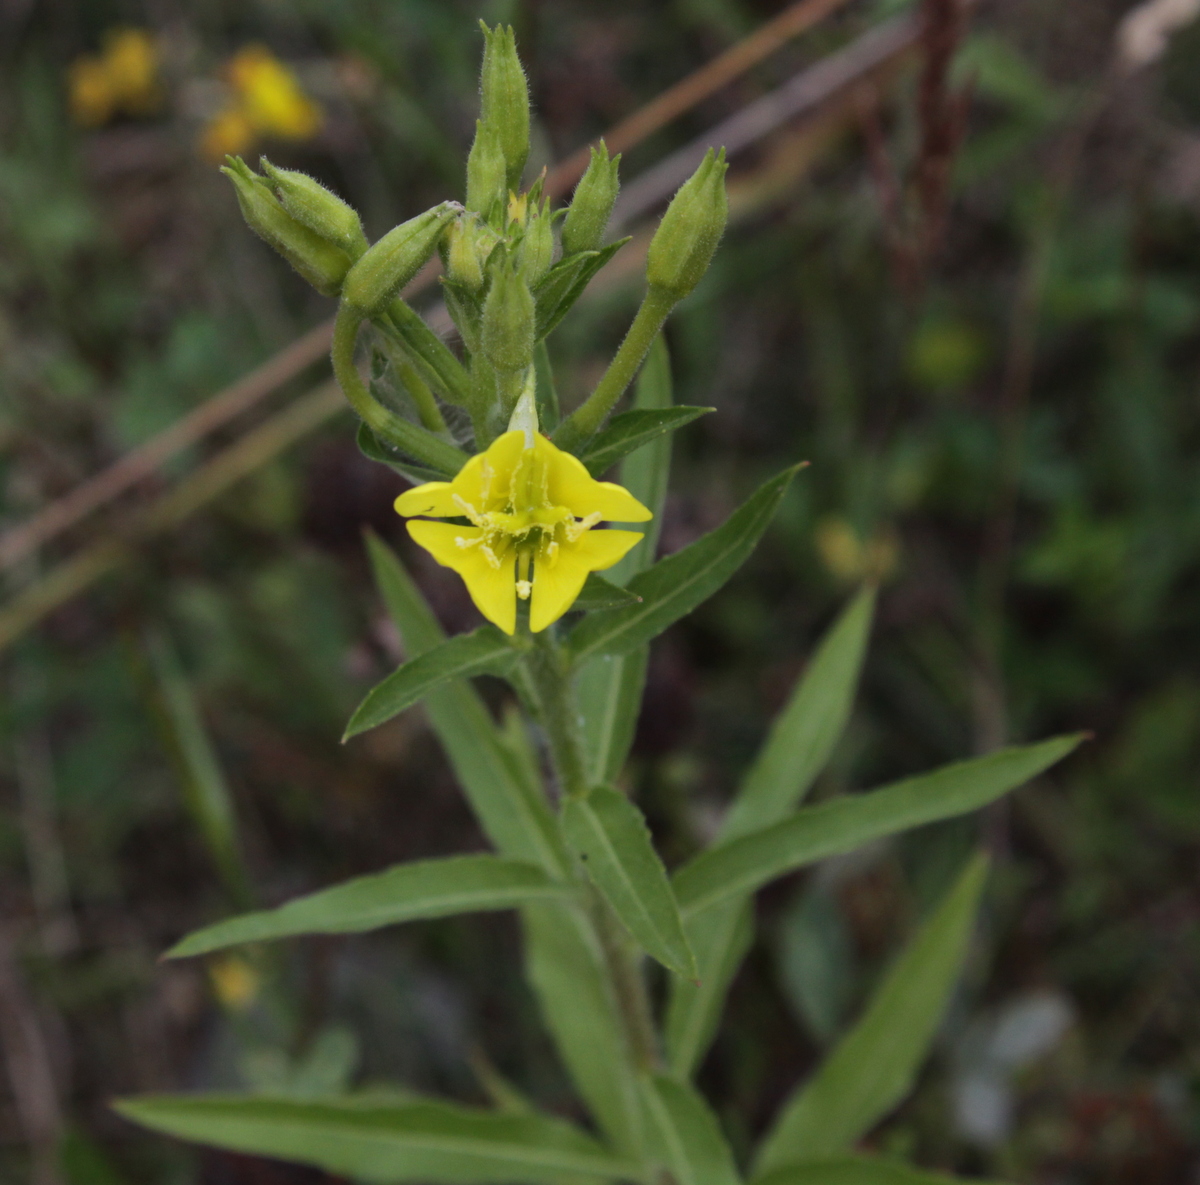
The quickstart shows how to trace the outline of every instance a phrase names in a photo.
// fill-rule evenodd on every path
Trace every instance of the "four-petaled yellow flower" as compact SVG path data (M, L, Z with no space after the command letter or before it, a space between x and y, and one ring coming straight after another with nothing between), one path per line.
M613 567L643 536L638 532L595 528L601 521L640 522L652 518L651 512L619 484L595 481L581 462L540 435L533 435L531 445L525 430L512 430L499 437L485 452L472 458L451 482L428 482L401 495L394 505L400 515L466 519L469 526L418 519L407 524L410 535L440 563L459 573L482 614L508 634L515 633L517 598L530 600L530 630L538 633L563 615L577 599L589 573Z

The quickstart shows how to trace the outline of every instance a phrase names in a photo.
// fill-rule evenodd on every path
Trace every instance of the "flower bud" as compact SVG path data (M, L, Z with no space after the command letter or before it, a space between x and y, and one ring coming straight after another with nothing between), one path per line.
M448 278L474 294L483 286L483 262L477 249L478 221L473 214L467 214L452 222L446 230L442 245L444 264Z
M519 250L519 267L525 282L532 288L548 271L553 261L554 243L552 220L548 209L544 207L540 210L533 210L529 214Z
M323 238L333 243L356 260L366 251L368 244L357 212L349 205L312 178L300 172L278 168L262 156L259 164L270 180L272 188L287 212Z
M562 229L562 243L564 256L599 248L618 193L618 168L621 156L609 159L607 147L603 141L592 147L590 165L577 185Z
M488 362L498 371L516 372L531 364L534 350L535 306L529 287L517 268L509 260L502 260L492 270L492 283L483 307L481 335L481 349Z
M670 204L650 244L647 260L647 282L652 289L657 289L679 301L693 290L708 268L727 221L727 201L724 178L727 167L723 148L718 156L710 149L692 177L682 185Z
M481 75L481 123L496 130L506 165L507 187L514 190L519 188L530 145L530 108L527 81L516 50L513 28L498 26L492 31L481 21L485 44Z
M462 209L457 203L444 202L394 228L373 245L351 269L344 282L342 292L344 301L371 316L383 308L417 273L434 252L444 229Z
M503 205L508 192L505 160L498 132L490 125L477 121L475 138L467 162L467 182L466 209L480 213L486 220L497 201Z
M288 212L270 190L264 179L257 176L239 157L227 157L227 165L220 170L232 181L243 216L248 226L287 260L298 273L323 295L336 296L351 266L351 259L342 249L319 235Z

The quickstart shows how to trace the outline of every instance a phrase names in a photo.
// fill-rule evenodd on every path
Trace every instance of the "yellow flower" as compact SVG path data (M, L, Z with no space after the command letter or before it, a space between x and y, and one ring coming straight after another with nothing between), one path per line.
M207 158L220 161L227 155L244 155L264 135L298 140L312 137L321 127L323 116L320 106L306 95L292 72L262 45L251 45L240 50L229 60L226 70L233 93L232 101L214 116L205 127L199 146Z
M242 49L231 59L228 69L230 79L251 124L261 133L294 139L303 139L314 135L323 121L320 107L304 93L293 73L263 46L254 45Z
M518 429L501 435L485 452L472 458L451 482L430 482L410 490L396 499L395 508L403 516L426 515L442 518L465 517L470 526L417 520L408 524L409 535L441 564L459 573L481 613L509 635L515 631L517 599L530 599L530 630L538 633L564 614L576 600L589 573L613 567L643 536L638 532L594 528L602 521L639 522L652 518L651 512L618 484L595 481L577 458L559 449L545 437Z
M100 55L79 57L70 65L68 76L70 105L75 122L83 126L100 126L117 114L142 115L152 113L158 106L162 97L158 83L159 55L157 44L150 33L143 29L125 28L112 30L106 36L104 50Z
M244 1011L251 1006L259 994L261 982L258 972L242 958L236 955L221 955L210 961L208 969L214 992L222 1005L234 1011Z

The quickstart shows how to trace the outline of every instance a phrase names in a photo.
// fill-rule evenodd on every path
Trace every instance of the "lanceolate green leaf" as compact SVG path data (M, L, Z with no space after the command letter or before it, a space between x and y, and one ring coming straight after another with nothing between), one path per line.
M580 1093L606 1134L620 1147L631 1150L639 1147L641 1123L632 1058L595 936L586 918L574 905L548 902L522 909L526 940L526 966L548 1027ZM426 711L485 831L502 856L537 863L555 878L570 874L570 862L541 787L533 779L528 759L505 740L475 690L460 680L436 688L426 699ZM397 558L382 542L369 534L367 541L377 582L411 653L418 654L444 640L442 631Z
M800 466L795 466L766 483L719 528L633 578L627 586L644 600L642 604L584 620L571 635L570 648L576 662L582 662L601 654L625 654L645 644L716 592L748 558Z
M632 744L647 671L648 647L643 646L623 656L601 656L586 664L577 676L577 693L582 710L589 779L592 783L607 783L617 780ZM643 528L643 539L617 566L606 573L607 579L622 585L653 562L661 528L670 468L672 437L665 433L629 455L620 468L620 482L655 515ZM669 408L672 401L670 362L665 341L660 333L653 344L637 382L634 405L640 410Z
M633 1058L594 929L580 907L546 904L524 907L522 914L526 939L525 964L527 977L536 993L546 1022L583 1098L613 1143L634 1156L642 1146L642 1110Z
M678 974L695 977L695 961L685 937L673 892L640 810L623 795L610 787L600 786L580 798L568 800L563 809L563 827L569 843L584 862L589 875L628 930L651 956Z
M169 951L166 957L175 958L196 955L238 944L316 933L327 934L363 932L402 922L483 910L504 909L562 894L566 890L537 866L487 855L470 855L402 864L384 872L355 879L297 899L275 909L244 914L194 932Z
M279 1158L381 1185L392 1182L483 1183L522 1181L555 1184L566 1174L609 1180L635 1175L637 1169L618 1159L579 1130L563 1122L544 1117L507 1115L434 1102L380 1104L368 1098L317 1102L253 1096L153 1096L116 1103L116 1109L127 1118L160 1132L230 1150Z
M535 290L536 322L536 338L541 340L551 333L582 294L587 284L630 239L626 237L594 252L585 252L560 262L550 269Z
M871 840L975 810L1037 775L1073 750L1084 739L1079 734L1026 746L1006 748L984 757L965 761L868 793L848 796L801 810L782 822L704 852L674 875L676 894L685 915L696 914L734 896L750 892L785 873L824 858L855 849Z
M869 632L874 596L865 589L827 632L790 700L776 719L765 745L744 780L725 823L718 844L779 821L792 810L824 766L849 716ZM693 1073L715 1033L727 989L752 939L753 917L745 898L732 898L722 904L688 918L684 925L697 956L700 984L676 976L672 982L667 1014L667 1050L673 1072L684 1078Z
M426 709L435 730L487 836L504 857L534 862L557 878L569 873L569 862L558 835L557 826L542 792L524 777L516 757L507 749L484 703L470 685L458 679L434 688L426 697ZM395 554L375 536L368 534L367 544L377 584L410 653L416 657L445 641L445 635Z
M588 611L607 610L638 603L639 597L597 573L592 572L588 575L582 590L572 608L576 610Z
M516 664L518 653L504 633L492 625L485 625L469 634L456 635L403 664L368 693L347 724L343 741L377 726L418 702L438 685L452 679L460 679L487 673L504 675Z
M750 1185L966 1185L965 1179L946 1176L871 1157L845 1156L833 1158L826 1158L774 1171L753 1179ZM988 1185L971 1177L969 1185Z
M668 1061L672 1073L682 1079L689 1078L695 1071L716 1033L726 994L742 960L752 944L754 935L753 904L750 896L742 896L685 918L684 931L696 956L698 975L695 979L673 976L665 1024L665 1039Z
M594 476L601 477L618 461L662 435L674 432L703 415L713 412L715 408L676 406L659 409L637 408L615 416L606 427L590 441L580 459Z
M649 1124L649 1145L652 1152L678 1185L739 1185L740 1180L731 1151L718 1122L705 1100L692 1087L663 1076L644 1079L642 1095Z
M860 593L826 635L784 709L777 715L769 736L744 780L726 818L719 842L724 842L779 821L796 806L826 764L850 714L868 640L875 599L873 588Z
M986 857L973 858L931 918L921 928L886 976L857 1025L846 1035L808 1083L785 1106L757 1159L756 1172L765 1172L810 1159L845 1152L907 1095L923 1062L967 956L987 869Z
M365 423L360 423L357 431L356 440L359 450L370 460L384 464L417 483L438 480L446 480L449 474L423 465L399 450L381 441Z

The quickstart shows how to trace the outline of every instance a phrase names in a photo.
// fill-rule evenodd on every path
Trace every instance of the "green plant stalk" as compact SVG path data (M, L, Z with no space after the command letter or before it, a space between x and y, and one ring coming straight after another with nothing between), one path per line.
M354 358L358 332L362 319L362 313L343 304L339 309L336 319L331 354L334 373L340 387L355 410L371 430L402 448L412 456L448 474L456 474L469 459L465 453L435 436L427 430L410 423L379 404L370 393L359 374Z
M413 359L426 373L444 399L455 405L467 407L470 397L469 381L463 366L441 339L403 299L397 297L387 306L386 315L375 319L378 327L397 336Z
M535 647L525 660L537 699L540 719L548 741L552 764L564 797L581 797L588 792L585 751L576 694L560 648L543 634L535 636ZM597 935L633 1057L638 1068L649 1072L661 1066L660 1048L640 961L631 949L620 923L595 888L587 883L588 912Z
M583 404L565 420L554 434L554 442L565 451L576 451L598 430L632 381L676 302L672 295L656 287L649 287L634 319L616 354L596 388Z
M404 388L412 399L423 427L436 434L447 434L449 430L436 399L432 391L400 342L389 333L383 333L384 348Z

